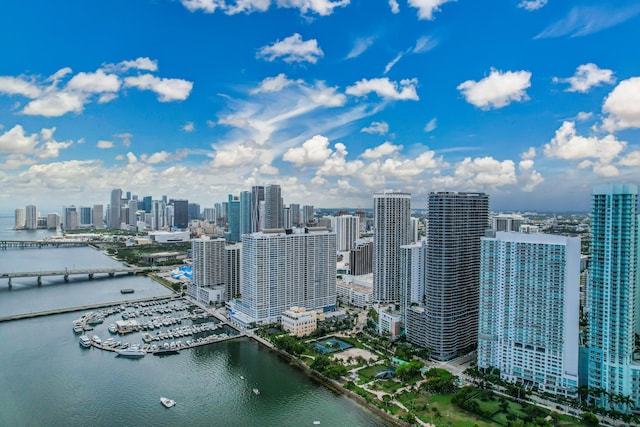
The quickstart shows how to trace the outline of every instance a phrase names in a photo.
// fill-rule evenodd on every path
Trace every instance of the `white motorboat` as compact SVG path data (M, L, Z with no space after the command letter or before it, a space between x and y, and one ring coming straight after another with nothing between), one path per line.
M260 395L260 393L259 389L255 388L252 390L255 395Z
M108 331L113 334L117 333L117 328L115 324L110 324L108 327Z
M79 343L82 347L86 348L90 348L91 346L91 341L89 337L85 335L81 335L79 338Z
M136 358L141 358L145 356L146 352L145 351L135 347L131 347L131 348L124 349L117 351L117 357Z
M91 338L92 341L99 345L103 342L101 340L97 335L93 335Z
M161 396L160 400L163 406L167 407L165 408L170 408L174 406L177 403L173 400L168 398L162 397Z

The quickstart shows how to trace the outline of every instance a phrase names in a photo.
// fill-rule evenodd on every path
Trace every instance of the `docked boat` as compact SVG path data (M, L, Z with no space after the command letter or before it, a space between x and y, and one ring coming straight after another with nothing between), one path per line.
M134 289L130 288L120 289L121 294L125 294L134 293L135 291Z
M160 400L163 406L167 407L165 408L170 408L174 406L175 406L176 402L173 400L168 398L162 397L161 396Z
M117 328L115 324L110 324L108 327L108 331L113 334L117 333Z
M84 330L83 326L81 325L74 325L73 328L74 333L82 333Z
M117 357L134 358L141 358L145 356L146 352L145 351L135 347L119 350L117 352Z
M86 348L90 348L91 346L91 341L89 337L85 335L81 335L79 338L79 343L82 347Z
M93 335L91 338L92 341L99 345L103 342L101 340L97 335Z
M260 395L260 393L259 389L255 388L252 390L255 395Z
M179 350L175 348L173 349L169 349L161 348L154 353L155 356L159 356L170 355L179 354L180 352Z

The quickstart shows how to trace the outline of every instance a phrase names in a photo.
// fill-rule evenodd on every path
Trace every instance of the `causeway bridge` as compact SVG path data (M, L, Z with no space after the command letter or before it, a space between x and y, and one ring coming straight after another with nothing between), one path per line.
M118 273L136 274L142 272L152 270L156 270L156 268L144 267L110 267L108 268L71 269L44 271L14 272L10 273L0 273L0 279L7 278L9 287L12 287L12 278L17 278L36 277L38 286L41 286L42 282L42 277L59 276L64 277L65 282L69 282L69 276L76 275L87 275L90 280L93 279L95 274L105 274L110 277L114 277Z
M29 248L37 248L52 247L56 248L65 247L77 247L88 246L89 242L85 241L73 240L57 240L45 240L23 241L0 240L0 249L18 248L22 249Z

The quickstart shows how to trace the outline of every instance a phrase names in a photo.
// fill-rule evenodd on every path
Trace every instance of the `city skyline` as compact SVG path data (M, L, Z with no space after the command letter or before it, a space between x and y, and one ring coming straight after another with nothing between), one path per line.
M59 207L61 198L69 205L106 204L104 195L115 188L137 187L139 194L169 194L207 206L255 185L279 184L288 204L310 201L316 206L370 208L370 195L388 188L411 193L414 207L424 204L430 191L478 191L492 194L492 210L588 210L591 186L602 182L639 182L640 74L628 49L640 38L640 7L632 0L558 2L542 0L512 0L505 2L394 0L374 2L363 0L291 0L115 2L99 6L76 1L62 6L39 1L2 4L0 10L7 20L0 33L8 40L14 33L22 36L1 47L0 88L0 203L8 214L16 206L39 205L48 210Z

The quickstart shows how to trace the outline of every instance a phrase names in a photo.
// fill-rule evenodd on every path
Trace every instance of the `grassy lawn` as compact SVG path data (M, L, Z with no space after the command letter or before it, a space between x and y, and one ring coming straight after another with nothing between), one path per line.
M371 381L375 379L375 375L379 372L387 368L382 365L373 365L375 366L370 366L362 369L358 371L360 378L360 384L365 383Z
M459 409L450 402L454 394L446 395L428 395L405 392L396 398L406 407L412 408L417 417L426 422L433 423L439 426L464 427L468 427L476 424L480 427L486 427L493 426L496 424L482 420Z
M401 382L396 381L392 380L380 380L375 384L378 384L381 388L384 391L391 394L398 390L406 385Z

